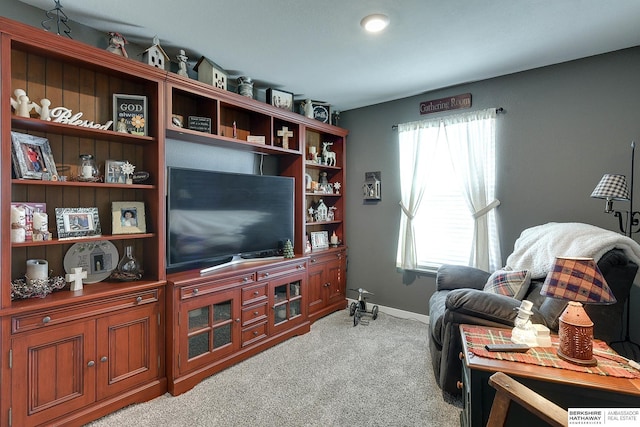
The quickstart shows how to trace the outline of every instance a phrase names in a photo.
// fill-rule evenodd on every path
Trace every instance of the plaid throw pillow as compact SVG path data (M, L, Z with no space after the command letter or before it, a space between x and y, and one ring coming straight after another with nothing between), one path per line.
M526 294L531 282L530 272L526 270L522 271L496 270L489 278L484 287L484 291L491 292L507 296L512 297L518 300L522 300Z

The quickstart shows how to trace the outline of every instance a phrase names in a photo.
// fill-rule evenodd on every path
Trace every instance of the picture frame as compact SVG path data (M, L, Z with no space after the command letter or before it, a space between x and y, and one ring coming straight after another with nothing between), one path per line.
M331 124L331 108L329 103L323 103L313 102L313 109L314 119L324 123Z
M311 241L311 245L313 249L324 249L329 247L328 231L320 231L318 232L311 232L310 235Z
M40 180L46 177L49 179L55 179L58 175L55 163L48 139L18 132L11 131L12 149L12 157L16 177L22 179L33 179Z
M105 181L107 183L120 183L125 184L127 176L122 171L122 166L128 161L124 160L117 160L109 159L105 161L105 171L104 169Z
M143 136L147 135L148 120L147 109L147 97L141 95L113 94L113 119L115 130L119 132Z
M57 231L59 240L99 236L101 235L101 229L97 207L91 207L87 208L55 208Z
M146 233L146 226L145 207L144 202L132 201L114 201L112 204L112 234L123 234Z
M285 91L278 89L268 88L266 92L267 103L276 107L290 111L294 111L294 94L290 92Z

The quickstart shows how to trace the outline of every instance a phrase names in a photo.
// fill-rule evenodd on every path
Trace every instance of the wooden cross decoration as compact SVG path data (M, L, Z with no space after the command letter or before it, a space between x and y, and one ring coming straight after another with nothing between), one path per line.
M282 137L282 145L284 149L288 149L289 147L289 138L293 138L293 131L290 131L287 126L283 126L282 129L277 131L277 136Z
M73 269L74 273L66 274L65 278L66 282L73 282L71 286L71 291L77 291L83 289L83 284L82 279L87 277L87 272L83 271L82 267L74 267Z

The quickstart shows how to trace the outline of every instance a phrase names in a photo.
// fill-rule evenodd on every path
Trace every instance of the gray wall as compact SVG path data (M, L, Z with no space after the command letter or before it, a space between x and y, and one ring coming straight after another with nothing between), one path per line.
M405 99L343 112L340 125L350 130L347 149L347 225L349 250L348 287L364 287L375 293L375 303L426 315L428 299L436 287L433 274L407 280L395 268L398 224L400 220L397 136L391 125L447 114L443 113L419 116L419 102L470 92L473 98L473 109L503 107L506 111L497 118L498 185L497 193L502 205L498 208L503 260L511 253L515 241L524 228L552 221L588 223L618 231L614 217L603 213L604 201L589 198L591 192L605 172L630 174L630 141L640 139L639 101L640 97L640 48L634 48L595 57L444 89ZM362 203L361 190L365 171L382 171L382 201L375 204ZM636 306L640 306L640 296L635 289ZM626 208L628 203L618 202L614 207Z

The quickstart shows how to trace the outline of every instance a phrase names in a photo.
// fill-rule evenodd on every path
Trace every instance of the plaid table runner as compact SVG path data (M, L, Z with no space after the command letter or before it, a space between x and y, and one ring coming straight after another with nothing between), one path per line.
M640 378L640 372L627 365L623 360L616 357L617 353L604 342L597 340L593 340L593 348L607 353L607 355L593 354L598 362L597 366L580 366L565 361L559 358L554 347L533 347L525 353L505 352L490 352L485 349L485 344L511 344L511 329L489 329L481 327L463 326L464 336L469 350L477 356L486 358L519 362L542 366L615 377L628 378ZM558 346L558 336L552 336L552 344Z

